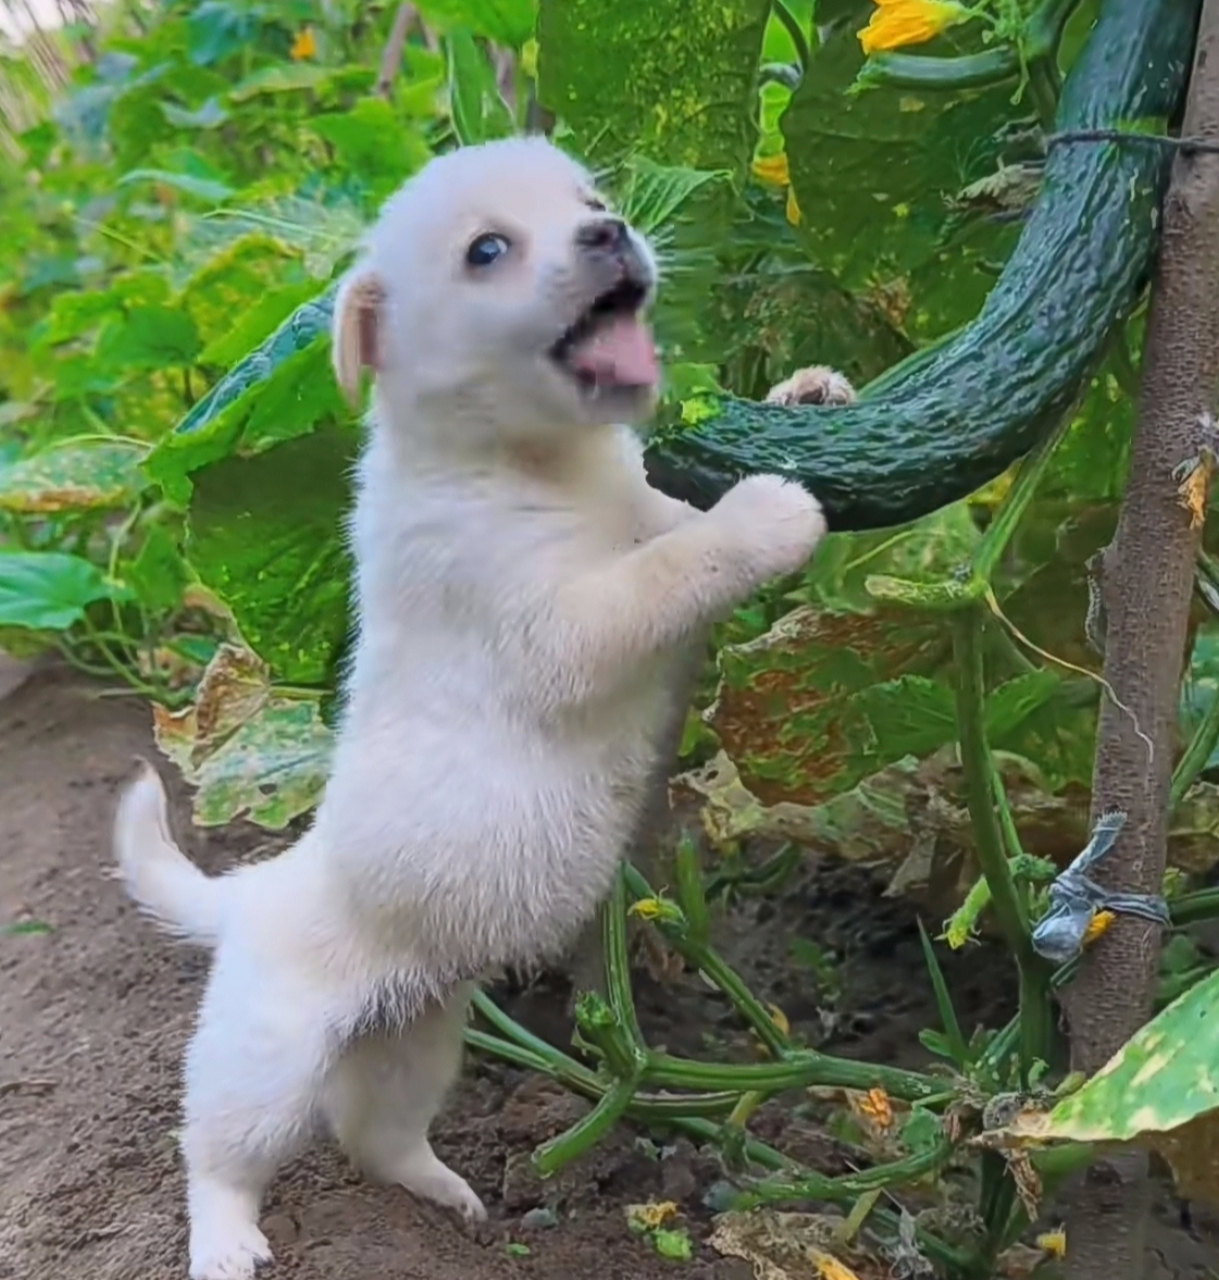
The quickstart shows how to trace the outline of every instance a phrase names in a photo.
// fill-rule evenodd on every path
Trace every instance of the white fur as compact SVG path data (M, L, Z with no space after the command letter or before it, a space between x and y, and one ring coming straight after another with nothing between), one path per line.
M593 216L588 175L544 140L516 140L460 151L433 162L388 203L335 308L337 376L351 390L367 365L377 381L352 530L358 569L359 636L329 786L309 832L279 857L209 880L170 843L159 779L147 770L121 802L116 830L117 855L131 894L178 933L215 946L215 960L186 1062L185 1136L192 1280L246 1280L270 1252L257 1224L260 1195L275 1170L323 1122L367 1171L477 1219L485 1215L476 1193L432 1154L426 1131L456 1073L471 985L492 970L557 956L605 896L640 809L666 718L669 673L682 644L773 576L800 568L825 531L818 503L798 486L767 475L744 480L704 515L648 487L636 436L606 417L626 402L584 394L546 355L551 344L605 286L575 249L575 231ZM470 238L489 229L510 235L513 254L476 280L463 261ZM651 397L641 394L630 412L646 413Z

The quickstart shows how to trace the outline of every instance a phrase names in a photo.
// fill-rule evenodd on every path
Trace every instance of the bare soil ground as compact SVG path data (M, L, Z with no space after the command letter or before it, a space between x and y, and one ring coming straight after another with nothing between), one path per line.
M179 1103L179 1063L206 970L206 955L171 945L138 917L109 873L108 835L115 795L139 754L154 756L147 707L133 699L104 698L63 672L40 672L0 704L0 921L44 920L52 931L0 938L0 1280L183 1280L186 1272L182 1176L174 1139ZM492 1228L477 1240L402 1192L363 1184L334 1150L320 1145L286 1169L269 1193L265 1225L279 1259L268 1280L576 1280L751 1279L749 1264L717 1257L702 1241L711 1220L702 1197L720 1174L715 1157L680 1142L664 1161L627 1129L544 1189L528 1174L528 1152L571 1122L583 1106L551 1085L492 1063L473 1062L437 1129L437 1147L471 1181L492 1209ZM796 1028L836 1051L883 1061L919 1063L918 1030L936 1021L910 908L889 902L855 870L815 866L777 901L754 901L728 921L723 947L761 994L780 1003ZM651 1041L705 1057L740 1049L739 1031L724 1004L695 984L663 989L640 977L640 1006ZM1219 1232L1201 1212L1185 1227L1174 1199L1160 1196L1149 1246L1152 1274L1188 1280L1219 1276ZM965 1020L994 1022L1005 1014L1011 986L1005 958L982 949L950 966L949 978ZM627 1230L624 1207L654 1197L679 1201L698 1245L694 1262L664 1262ZM206 833L189 829L185 793L176 789L176 828L191 854L212 871L266 849L267 835L249 827ZM832 1172L843 1167L833 1141L785 1115L761 1116L761 1133ZM569 1035L561 985L543 984L512 997L514 1014L561 1045ZM789 942L809 938L834 957L839 994L827 1022L825 992L790 962Z

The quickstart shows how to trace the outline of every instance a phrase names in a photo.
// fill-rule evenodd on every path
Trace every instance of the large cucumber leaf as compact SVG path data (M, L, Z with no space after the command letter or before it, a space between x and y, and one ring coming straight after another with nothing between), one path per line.
M310 431L327 414L343 408L332 378L318 376L323 367L329 373L328 336L335 291L334 285L318 297L296 308L268 338L239 362L198 401L176 427L161 440L144 465L148 475L161 485L170 499L184 504L190 498L192 472L241 450L244 429L260 398L277 389L299 388L304 380L322 399L287 393L280 402L290 415L278 425L278 438L284 439Z
M320 684L332 679L336 660L347 637L351 566L340 515L350 502L350 475L359 441L359 433L349 427L329 426L252 457L225 458L197 474L189 512L187 556L202 580L228 604L246 641L269 665L278 681L299 684Z
M1219 1202L1219 973L1215 973L1195 985L1147 1024L1095 1075L1078 1090L1062 1099L1049 1113L1027 1113L1017 1118L1008 1131L1012 1136L1040 1142L1050 1139L1090 1143L1137 1142L1161 1151L1172 1167L1183 1197Z
M741 176L748 165L756 138L755 99L758 61L770 11L769 0L723 0L710 6L697 0L674 0L662 5L641 0L624 0L611 6L595 0L542 0L538 17L540 98L575 134L584 152L595 158L616 160L635 150L657 161L705 169L726 169Z
M867 20L873 0L856 0L847 19L833 28L813 59L781 122L802 233L811 256L851 290L870 290L889 299L911 337L934 338L975 316L1016 239L1017 226L983 218L966 220L958 206L963 192L972 184L998 173L1005 155L1000 130L1018 117L1032 122L1031 108L1012 106L1013 82L976 92L872 88L857 94L849 92L865 60L856 32Z
M467 27L473 34L486 37L500 44L519 49L533 34L536 18L536 0L424 0L418 7L424 18L438 29L446 32L454 27Z

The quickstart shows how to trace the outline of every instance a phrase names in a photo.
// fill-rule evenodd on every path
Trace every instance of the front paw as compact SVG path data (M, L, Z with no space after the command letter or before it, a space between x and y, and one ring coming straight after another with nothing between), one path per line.
M856 393L850 382L840 373L825 366L809 366L799 370L783 381L771 388L766 397L765 403L786 406L810 404L841 406L853 404L856 399Z
M826 522L819 502L798 483L772 475L755 475L738 482L708 513L720 526L734 554L744 556L749 566L750 590L772 578L797 571L807 563L826 531Z

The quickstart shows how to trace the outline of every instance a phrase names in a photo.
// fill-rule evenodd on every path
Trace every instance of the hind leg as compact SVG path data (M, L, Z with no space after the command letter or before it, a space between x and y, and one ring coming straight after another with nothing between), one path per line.
M181 1142L187 1170L191 1280L250 1280L258 1264L271 1261L271 1251L258 1223L261 1195L278 1167L302 1145L312 1131L328 1064L326 1022L315 990L284 975L271 975L222 955L218 959L186 1061L185 1123Z
M460 1069L463 1029L471 991L463 987L443 1006L433 1006L399 1032L367 1034L349 1045L329 1075L325 1107L338 1141L355 1163L376 1180L400 1184L415 1195L457 1211L466 1221L482 1221L486 1216L484 1205L465 1180L434 1155L427 1133Z

